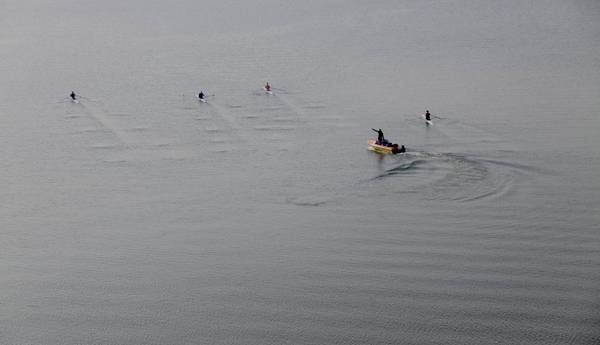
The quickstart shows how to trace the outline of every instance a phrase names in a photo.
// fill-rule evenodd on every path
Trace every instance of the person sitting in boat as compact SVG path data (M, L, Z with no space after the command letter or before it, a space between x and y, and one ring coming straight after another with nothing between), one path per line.
M372 129L372 130L378 133L378 138L376 143L380 145L383 145L387 143L387 141L384 137L383 131L381 129L377 130L373 128Z
M431 115L428 109L427 111L426 109L425 118L427 121L431 121Z
M269 83L267 82L265 86L264 87L266 91L271 91L271 87Z
M70 95L70 96L72 100L76 100L76 95L73 90Z
M391 152L394 154L402 153L407 152L403 144L400 148L398 144L391 144L391 143L386 146L391 147Z
M198 98L201 100L205 99L204 98L204 94L202 91L198 94Z

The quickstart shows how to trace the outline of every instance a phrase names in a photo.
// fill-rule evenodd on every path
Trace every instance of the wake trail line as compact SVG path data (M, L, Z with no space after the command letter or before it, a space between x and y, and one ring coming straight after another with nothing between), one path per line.
M246 137L243 133L242 128L234 116L232 116L230 112L222 106L213 102L206 104L202 104L211 107L211 114L214 119L222 124L225 128L229 129L228 134L232 136L242 140L246 143L248 141Z
M132 138L128 135L127 131L121 128L114 123L107 114L106 112L100 109L86 105L80 104L84 109L86 113L102 127L109 131L118 140L120 145L128 149L133 149L133 143Z

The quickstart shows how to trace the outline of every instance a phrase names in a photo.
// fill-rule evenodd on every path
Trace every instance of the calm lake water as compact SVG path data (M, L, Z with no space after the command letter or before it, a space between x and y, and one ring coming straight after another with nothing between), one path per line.
M0 183L0 344L597 344L600 339L600 2L593 0L502 1L215 1L144 1L0 0ZM367 140L377 135L370 128L381 128L389 140L406 145L408 154L383 156L367 150ZM434 124L427 127L420 115L430 109ZM268 80L275 89L271 96L260 89ZM76 104L67 98L72 89L82 96ZM194 97L201 90L209 96L204 104Z

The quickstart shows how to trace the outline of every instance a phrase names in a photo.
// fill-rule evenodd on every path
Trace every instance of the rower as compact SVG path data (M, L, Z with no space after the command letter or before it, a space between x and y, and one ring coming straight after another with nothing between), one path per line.
M266 91L271 91L271 87L269 83L267 81L265 86L266 87L264 87Z
M198 94L198 98L201 100L205 99L204 98L204 94L202 91Z
M427 111L426 109L425 118L427 121L431 121L431 115L428 109Z
M404 145L401 145L400 150L399 148L399 153L405 153L406 151L406 149Z
M73 90L70 95L70 96L72 100L76 100L76 95Z

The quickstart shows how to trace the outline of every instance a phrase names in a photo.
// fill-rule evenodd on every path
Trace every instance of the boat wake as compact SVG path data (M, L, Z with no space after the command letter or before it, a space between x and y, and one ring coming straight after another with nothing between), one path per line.
M400 193L404 199L409 196L411 200L436 201L474 202L480 200L490 200L500 198L516 188L516 183L519 177L532 171L526 168L520 168L516 165L504 163L498 160L489 160L473 158L458 154L445 153L441 154L418 152L413 152L394 156L387 155L385 160L380 161L379 173L367 179L357 181L346 180L334 186L330 185L301 196L288 197L285 202L299 206L311 206L316 207L334 203L343 203L352 199L362 200L385 199L391 201L397 199Z
M387 190L397 193L417 193L427 200L445 200L469 202L485 198L494 198L502 196L514 187L517 174L515 168L509 165L487 160L472 158L457 154L424 154L414 157L406 156L398 157L393 165L369 180L370 184L375 183L383 183Z

